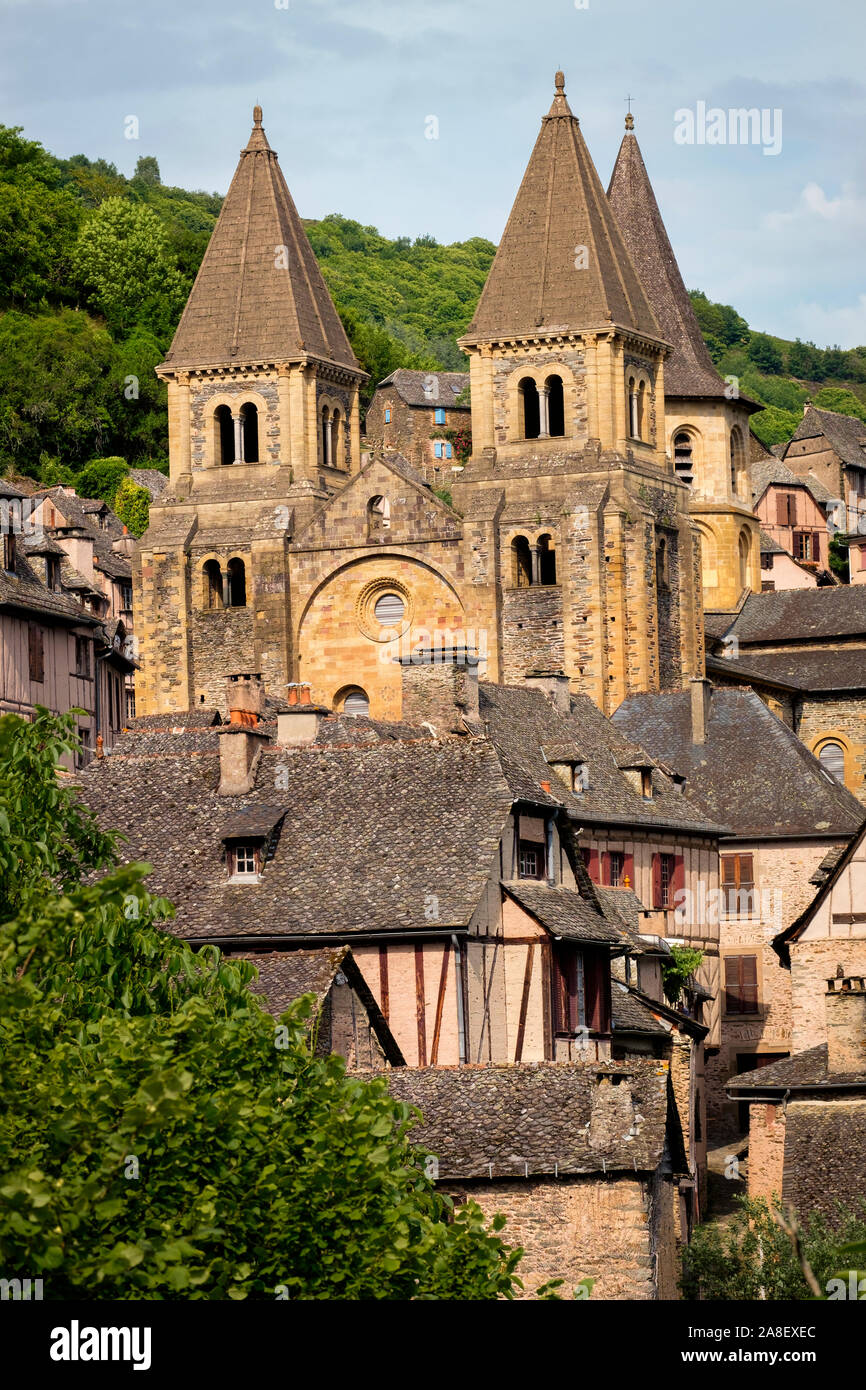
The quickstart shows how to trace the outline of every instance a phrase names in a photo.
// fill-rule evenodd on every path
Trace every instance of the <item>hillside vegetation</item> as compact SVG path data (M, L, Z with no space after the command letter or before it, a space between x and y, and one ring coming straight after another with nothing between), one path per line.
M164 186L155 157L141 157L130 179L104 160L58 159L14 128L0 126L0 471L7 476L94 486L112 503L129 466L167 468L166 392L153 371L165 353L222 204L218 194ZM373 228L334 214L304 224L354 349L370 378L364 397L365 405L377 382L399 366L456 370L466 365L455 341L468 325L496 249L483 237L441 246L429 235L388 239ZM766 407L752 419L755 431L768 446L791 436L806 400L866 418L866 347L848 351L786 341L753 331L737 312L693 290L692 299L712 355L723 375L737 376L740 391Z

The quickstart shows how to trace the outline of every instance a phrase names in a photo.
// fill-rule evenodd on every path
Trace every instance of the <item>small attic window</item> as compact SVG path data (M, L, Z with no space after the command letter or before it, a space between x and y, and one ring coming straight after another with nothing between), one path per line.
M256 843L239 844L229 847L228 854L231 878L247 881L256 881L261 875L261 847Z
M641 793L644 800L651 800L653 797L653 789L652 768L641 768Z

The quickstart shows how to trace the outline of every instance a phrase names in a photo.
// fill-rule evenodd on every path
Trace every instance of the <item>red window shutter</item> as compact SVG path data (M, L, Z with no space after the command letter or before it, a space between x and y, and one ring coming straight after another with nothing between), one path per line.
M634 855L629 853L625 853L623 863L623 886L635 890L634 867Z
M31 681L44 683L44 649L43 630L37 624L29 624L29 672Z
M661 855L655 852L652 857L652 900L654 909L663 908L662 897L661 868Z
M787 525L788 521L788 501L787 494L781 493L776 496L777 524L782 525Z
M605 886L610 886L611 882L611 853L606 851L601 853L601 884Z
M594 1031L605 1033L609 1031L610 1002L609 997L609 985L610 975L608 958L596 951L585 951L584 958L585 1001L587 1026Z
M599 877L599 852L594 849L584 849L584 854L586 866L589 876L593 883L597 884L600 882Z

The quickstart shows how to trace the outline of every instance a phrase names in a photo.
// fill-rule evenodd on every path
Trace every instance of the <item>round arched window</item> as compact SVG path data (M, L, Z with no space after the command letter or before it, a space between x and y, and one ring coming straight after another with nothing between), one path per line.
M382 626L386 627L398 625L402 621L405 611L405 602L399 594L389 592L382 595L376 602L374 608L374 615L377 622Z
M844 783L845 767L844 750L838 743L830 742L823 745L818 755L822 768L839 781Z
M343 704L343 713L347 715L360 716L367 716L369 712L369 699L366 693L360 688L351 689L346 695Z

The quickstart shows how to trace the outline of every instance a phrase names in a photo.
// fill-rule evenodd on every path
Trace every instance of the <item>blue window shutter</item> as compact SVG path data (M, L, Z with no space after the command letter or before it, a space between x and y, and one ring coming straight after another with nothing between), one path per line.
M385 413L385 423L390 422L391 418L391 410L386 408Z
M435 423L440 424L445 424L445 412L444 408L437 408L435 411Z
M435 445L435 458L442 458L442 444L437 442Z
M453 451L452 446L449 442L446 447L446 457L450 460L453 456Z

